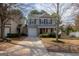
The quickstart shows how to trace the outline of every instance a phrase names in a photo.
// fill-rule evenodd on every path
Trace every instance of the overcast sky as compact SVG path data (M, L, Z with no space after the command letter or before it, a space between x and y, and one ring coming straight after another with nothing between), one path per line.
M49 14L52 14L53 12L56 12L56 3L54 4L53 3L28 3L28 4L17 4L18 6L22 10L23 13L26 17L31 10L35 9L40 11L40 10L44 10L47 11ZM73 11L73 7L72 8L70 3L65 3L65 4L64 3L60 4L60 16L63 13L62 18L61 19L63 22L74 22L74 17L71 15ZM67 9L68 8L68 9ZM66 9L67 9L67 10Z

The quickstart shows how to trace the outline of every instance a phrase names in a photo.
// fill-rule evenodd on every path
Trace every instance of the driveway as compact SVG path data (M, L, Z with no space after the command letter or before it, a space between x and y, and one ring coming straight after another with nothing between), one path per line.
M13 47L9 48L8 48L4 51L0 51L0 55L13 56L41 56L48 55L48 53L46 49L43 44L39 38L32 38L34 37L30 38L29 37L27 38L20 38L17 40L11 40L13 41L9 43L13 45ZM19 40L20 39L22 40Z

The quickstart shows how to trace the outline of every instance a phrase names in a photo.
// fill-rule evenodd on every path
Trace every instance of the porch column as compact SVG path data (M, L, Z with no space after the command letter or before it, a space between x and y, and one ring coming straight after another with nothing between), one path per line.
M42 28L42 33L45 33L45 28Z
M51 29L49 27L48 29L48 33L51 33Z
M46 28L44 28L44 32L46 33Z

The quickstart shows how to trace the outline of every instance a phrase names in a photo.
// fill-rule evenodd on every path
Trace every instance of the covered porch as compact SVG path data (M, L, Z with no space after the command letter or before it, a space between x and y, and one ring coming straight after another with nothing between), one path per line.
M56 29L54 28L39 28L39 34L50 33L54 31Z

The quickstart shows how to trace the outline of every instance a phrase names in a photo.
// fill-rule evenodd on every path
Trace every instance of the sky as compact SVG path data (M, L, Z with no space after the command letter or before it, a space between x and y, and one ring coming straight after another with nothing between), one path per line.
M24 16L27 16L30 11L35 9L39 11L44 10L48 12L49 14L53 14L51 13L56 12L56 3L29 3L25 4L17 4L18 8L23 12ZM62 3L63 4L59 4L60 10L59 8L60 14L61 16L62 14L61 19L63 22L64 23L73 23L74 21L74 17L71 15L73 11L73 7L71 7L71 3L64 3L66 4ZM67 9L67 10L66 11L66 9Z

